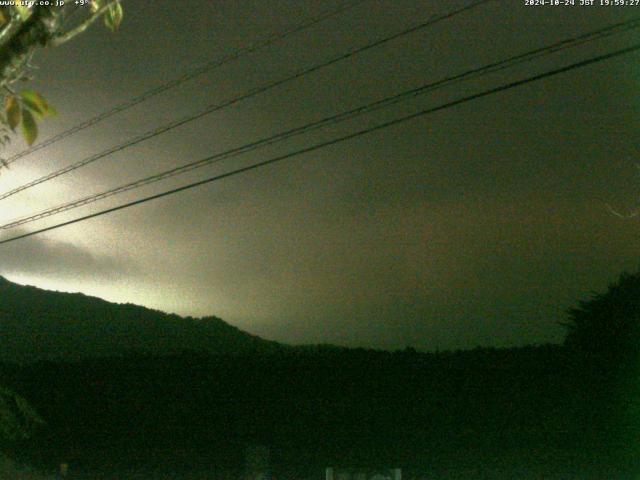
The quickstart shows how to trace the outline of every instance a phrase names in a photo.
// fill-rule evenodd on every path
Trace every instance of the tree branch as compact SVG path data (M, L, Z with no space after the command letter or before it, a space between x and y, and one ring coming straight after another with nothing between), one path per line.
M11 37L5 37L7 43L0 45L0 85L5 85L13 81L29 59L29 55L38 45L46 45L57 32L61 18L60 12L55 9L48 7L42 7L36 9L26 22L20 22L20 27L15 31Z
M115 0L105 5L94 13L91 17L73 29L65 33L55 37L49 42L53 46L58 46L69 41L78 35L82 33L105 13L113 5L118 2Z
M4 48L11 40L21 28L23 23L17 16L12 16L8 23L2 30L0 33L0 49Z

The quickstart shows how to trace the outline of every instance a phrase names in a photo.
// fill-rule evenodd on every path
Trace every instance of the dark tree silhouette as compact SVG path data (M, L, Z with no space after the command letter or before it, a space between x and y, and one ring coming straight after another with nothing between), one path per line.
M640 472L640 272L631 274L623 273L616 282L610 285L605 293L593 295L591 299L580 302L578 307L569 310L569 320L565 325L568 330L564 345L575 354L573 358L577 360L576 379L581 384L585 424L589 422L594 432L594 444L600 443L599 451L607 454L617 464Z
M563 324L568 330L565 342L566 347L578 350L584 353L611 359L634 358L640 353L640 272L632 274L623 273L616 283L611 284L606 292L602 294L593 294L591 299L580 302L578 307L569 310L569 321Z

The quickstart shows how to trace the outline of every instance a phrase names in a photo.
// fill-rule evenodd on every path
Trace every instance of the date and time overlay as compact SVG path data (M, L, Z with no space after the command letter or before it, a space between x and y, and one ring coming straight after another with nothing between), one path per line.
M576 6L587 7L640 7L640 0L523 0L525 6L529 6L533 7L540 6L572 7Z
M522 0L525 6L538 7L572 7L576 6L587 7L640 7L640 0ZM20 6L31 7L39 5L54 6L63 6L66 4L74 4L79 6L88 5L91 0L0 0L0 6Z

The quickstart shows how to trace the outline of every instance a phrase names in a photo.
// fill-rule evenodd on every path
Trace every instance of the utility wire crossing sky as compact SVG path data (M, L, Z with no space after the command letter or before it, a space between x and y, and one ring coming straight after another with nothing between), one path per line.
M350 50L329 60L298 71L294 74L251 90L241 95L220 103L214 104L207 107L202 111L154 129L123 143L91 156L64 168L51 173L0 195L0 201L22 191L83 167L114 153L118 152L159 135L167 132L242 101L271 90L277 87L310 74L361 53L401 37L434 25L443 20L449 19L474 7L492 0L481 0L473 3L469 6L447 13L394 34L355 49Z
M492 73L538 57L542 55L548 55L559 50L595 40L603 36L638 28L640 19L636 19L620 23L570 39L557 42L542 49L537 49L436 82L430 83L409 91L400 93L366 105L254 142L148 177L144 178L110 190L61 205L0 225L0 229L10 229L64 212L186 172L279 141L334 123L393 104L453 83L457 81L482 74ZM549 72L501 87L437 107L384 124L382 129L403 121L454 106L467 101L554 75L636 51L636 47L630 47ZM252 166L237 170L221 176L214 176L209 179L110 209L82 218L4 240L0 244L16 240L115 211L197 186L217 180L261 166L274 163L273 159ZM331 145L335 143L378 130L377 126L296 152L277 159L278 161ZM0 200L14 192L26 189L37 184L33 182L0 197ZM41 183L53 177L52 175L38 182ZM71 169L63 170L57 174L67 173Z
M355 0L303 23L270 36L264 40L256 42L251 45L237 50L231 54L214 60L183 74L175 79L169 81L147 91L142 94L115 106L79 124L45 140L8 158L6 162L8 166L17 160L56 143L72 135L97 124L114 115L129 109L158 95L183 84L195 78L222 66L239 59L262 48L269 46L294 34L299 33L325 20L343 13L367 0Z
M152 9L132 2L117 36L94 29L63 48L41 52L34 84L60 111L59 119L41 124L43 143L7 152L12 168L0 176L1 228L6 230L42 221L33 231L20 230L0 240L0 273L13 280L191 315L216 315L254 334L292 343L328 342L354 346L438 348L514 345L560 340L563 331L556 324L576 301L637 265L636 224L611 214L606 204L617 210L637 200L633 166L637 161L638 64L637 9L527 8L518 2L385 0L299 2L284 0L242 2L189 0L198 17L186 16L176 2L157 0ZM101 200L106 205L71 216L71 211ZM145 209L127 208L181 192L170 201L149 203ZM436 112L427 122L408 121ZM235 165L218 163L242 155ZM216 189L193 188L216 181ZM283 162L304 155L305 162Z
M206 184L266 166L326 147L411 120L432 113L453 107L463 103L490 95L569 71L640 50L640 43L629 47L599 56L538 75L497 87L438 106L431 108L343 136L284 155L273 158L220 175L212 177L178 188L147 197L76 219L0 241L0 244L11 242L41 233L59 228L144 203ZM208 160L217 157L215 156L200 161ZM0 228L7 228L5 225Z

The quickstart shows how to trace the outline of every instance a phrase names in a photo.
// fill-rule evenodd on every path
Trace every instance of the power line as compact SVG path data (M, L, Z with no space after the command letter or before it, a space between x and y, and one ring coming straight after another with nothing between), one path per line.
M520 80L512 82L430 108L367 128L286 154L218 175L183 186L113 207L65 222L23 234L0 241L0 245L80 222L147 202L187 190L206 184L253 170L345 141L415 119L428 114L440 111L477 99L481 98L553 76L609 59L640 50L640 43L632 46L565 66Z
M164 83L97 115L46 140L10 157L6 161L7 166L21 158L51 145L87 128L91 127L116 114L131 108L153 97L176 87L207 72L237 60L262 48L269 46L294 34L299 33L315 25L349 10L368 0L354 0L335 9L321 14L298 25L290 27L279 33L273 34L262 40L206 63L174 79Z
M460 74L433 82L333 115L229 150L122 185L100 193L94 194L14 220L0 226L0 229L9 229L77 208L153 183L178 175L233 157L315 130L328 125L332 125L398 103L407 99L467 80L503 70L564 49L596 40L617 33L640 27L640 17L625 22L621 22L540 48L535 49L497 62L470 70Z
M252 89L245 93L224 102L210 105L203 110L151 130L120 144L99 153L90 156L61 169L29 182L0 195L0 201L20 192L83 167L114 153L118 152L196 120L227 107L297 79L363 52L382 45L393 40L433 25L439 22L453 17L492 0L477 0L466 6L434 17L429 20L394 34L372 42L364 46L353 49L314 66L306 68L286 77Z

